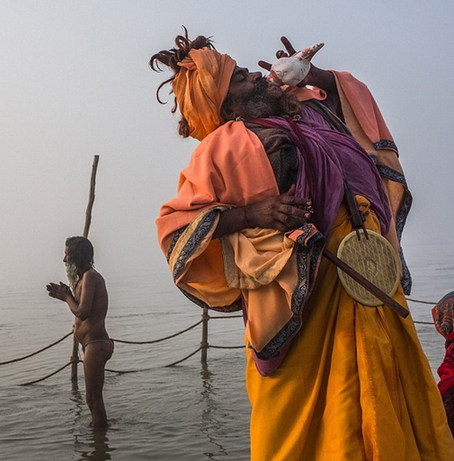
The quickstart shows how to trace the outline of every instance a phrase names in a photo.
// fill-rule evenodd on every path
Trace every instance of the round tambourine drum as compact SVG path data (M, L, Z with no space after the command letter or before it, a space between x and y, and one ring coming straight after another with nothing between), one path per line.
M360 240L354 230L342 240L336 256L354 269L365 278L384 292L390 296L394 295L400 282L400 263L396 252L388 240L376 232L368 230L367 233L369 238L367 239L363 232L360 232ZM369 306L377 306L384 303L338 267L338 274L342 284L347 293L360 303Z

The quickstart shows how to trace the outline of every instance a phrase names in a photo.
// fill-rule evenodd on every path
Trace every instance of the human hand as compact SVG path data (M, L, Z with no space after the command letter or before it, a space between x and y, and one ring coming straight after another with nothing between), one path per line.
M50 282L46 287L49 296L60 300L65 301L70 297L72 296L70 288L65 284L62 281L58 284Z
M295 192L296 188L293 184L290 189L285 193L245 207L245 213L249 227L255 227L276 229L282 232L286 232L299 227L308 221L311 217L313 212L311 199L296 197Z
M296 51L288 39L284 36L281 36L281 41L285 47L286 51L282 50L278 50L276 53L276 58L279 59L283 57L288 57L292 55L296 54ZM270 63L262 60L258 62L259 66L265 69L266 70L270 71L272 66Z

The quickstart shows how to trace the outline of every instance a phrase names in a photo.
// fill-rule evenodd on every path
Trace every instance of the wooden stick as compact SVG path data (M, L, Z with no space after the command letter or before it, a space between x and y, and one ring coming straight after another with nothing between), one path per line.
M94 155L90 184L89 199L86 211L85 219L85 223L84 227L83 236L87 238L89 231L91 223L92 210L95 198L96 173L99 160L99 155ZM73 347L71 359L72 363L71 372L71 378L72 382L77 381L77 373L78 375L77 366L78 360L79 343L75 335L73 335Z
M201 351L201 363L206 365L207 361L208 338L208 324L209 318L208 309L207 307L203 307L202 318L203 321L202 326L202 337L200 349Z
M323 255L329 260L346 273L358 283L379 299L385 304L392 308L397 314L404 318L408 317L409 311L379 288L364 277L350 266L340 259L335 255L325 248L323 251Z
M83 236L87 238L88 236L89 230L91 223L92 210L95 198L96 173L99 160L99 155L95 155L92 167L92 171L90 185L89 199L86 211L84 231L83 232Z

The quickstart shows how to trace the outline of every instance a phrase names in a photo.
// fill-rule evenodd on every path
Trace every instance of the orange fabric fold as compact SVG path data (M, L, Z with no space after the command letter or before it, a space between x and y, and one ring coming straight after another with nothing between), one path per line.
M393 141L392 136L374 99L367 86L347 72L332 71L336 79L340 97L347 126L351 129L352 123L350 123L352 118L356 118L357 122L371 143L376 143L382 140ZM345 100L347 100L352 112L350 116L345 115ZM354 132L354 136L358 139Z
M246 335L250 344L259 353L288 322L292 318L291 301L298 279L296 258L293 250L295 243L277 230L254 228L231 234L223 237L224 259L224 265L228 286L242 289L247 314Z
M297 280L297 267L293 252L294 242L278 231L267 229L248 229L226 236L222 239L210 239L217 223L198 243L191 255L184 259L184 266L175 277L175 268L181 266L181 260L188 243L198 232L207 215L218 208L247 205L280 194L274 174L262 144L253 132L249 131L242 122L228 122L206 138L195 151L188 167L180 174L178 196L164 205L156 222L162 250L166 255L175 231L185 226L184 231L173 244L169 260L169 266L178 287L212 308L220 308L230 305L242 295L246 301L248 320L246 328L252 345L259 351L273 338L292 316L291 299Z
M184 60L177 64L182 68L175 77L172 84L174 93L182 115L188 122L190 129L190 135L200 141L221 125L220 109L229 89L230 80L237 63L229 56L207 48L201 49L192 49Z
M224 256L219 240L211 240L211 236L216 226L198 244L196 249L189 259L185 260L184 267L176 278L173 269L181 263L180 257L187 243L197 232L206 215L217 208L246 205L280 193L271 167L262 144L253 132L248 130L242 122L231 121L221 126L201 143L193 153L189 166L180 173L177 197L164 204L156 221L159 241L164 254L168 253L174 232L186 226L185 230L172 249L169 264L177 286L212 308L222 308L231 304L241 295L240 288L228 286L224 270Z
M180 262L180 256L188 242L197 231L198 226L211 211L216 209L216 207L210 207L203 211L192 221L179 238L169 258L169 266L171 271L174 276L174 281L176 285L187 293L201 301L212 308L221 308L232 305L240 296L240 290L227 284L223 269L223 259L220 241L218 239L212 240L212 234L216 227L216 222L219 215L216 218L215 224L212 229L199 243L195 250L185 262L182 271L179 271L176 277L175 271Z
M315 86L296 87L292 87L285 85L281 87L284 91L295 95L299 101L306 101L314 99L321 101L325 100L327 97L326 91L322 89Z
M205 209L221 205L232 205L239 206L253 203L274 195L278 195L279 191L274 174L262 144L255 134L248 130L242 122L231 121L226 123L209 136L197 147L192 156L189 166L180 173L177 197L169 201L161 207L160 214L156 221L158 236L162 250L166 255L173 232L190 223Z

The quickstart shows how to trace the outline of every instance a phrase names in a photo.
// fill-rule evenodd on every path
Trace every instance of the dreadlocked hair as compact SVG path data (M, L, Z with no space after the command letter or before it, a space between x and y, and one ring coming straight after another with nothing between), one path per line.
M200 49L205 47L214 50L215 48L210 37L200 35L193 40L189 40L187 28L183 25L184 35L178 35L175 39L175 47L169 50L162 50L151 57L149 64L153 71L158 72L162 71L161 65L168 67L174 72L174 75L160 84L156 91L156 95L157 99L160 104L166 104L167 101L163 101L160 97L160 91L165 85L171 83L182 68L177 64L186 58L192 49ZM182 117L178 124L178 133L184 137L189 137L190 133L189 125L186 119ZM175 113L178 107L176 98L174 98L174 104L171 110L172 113Z

